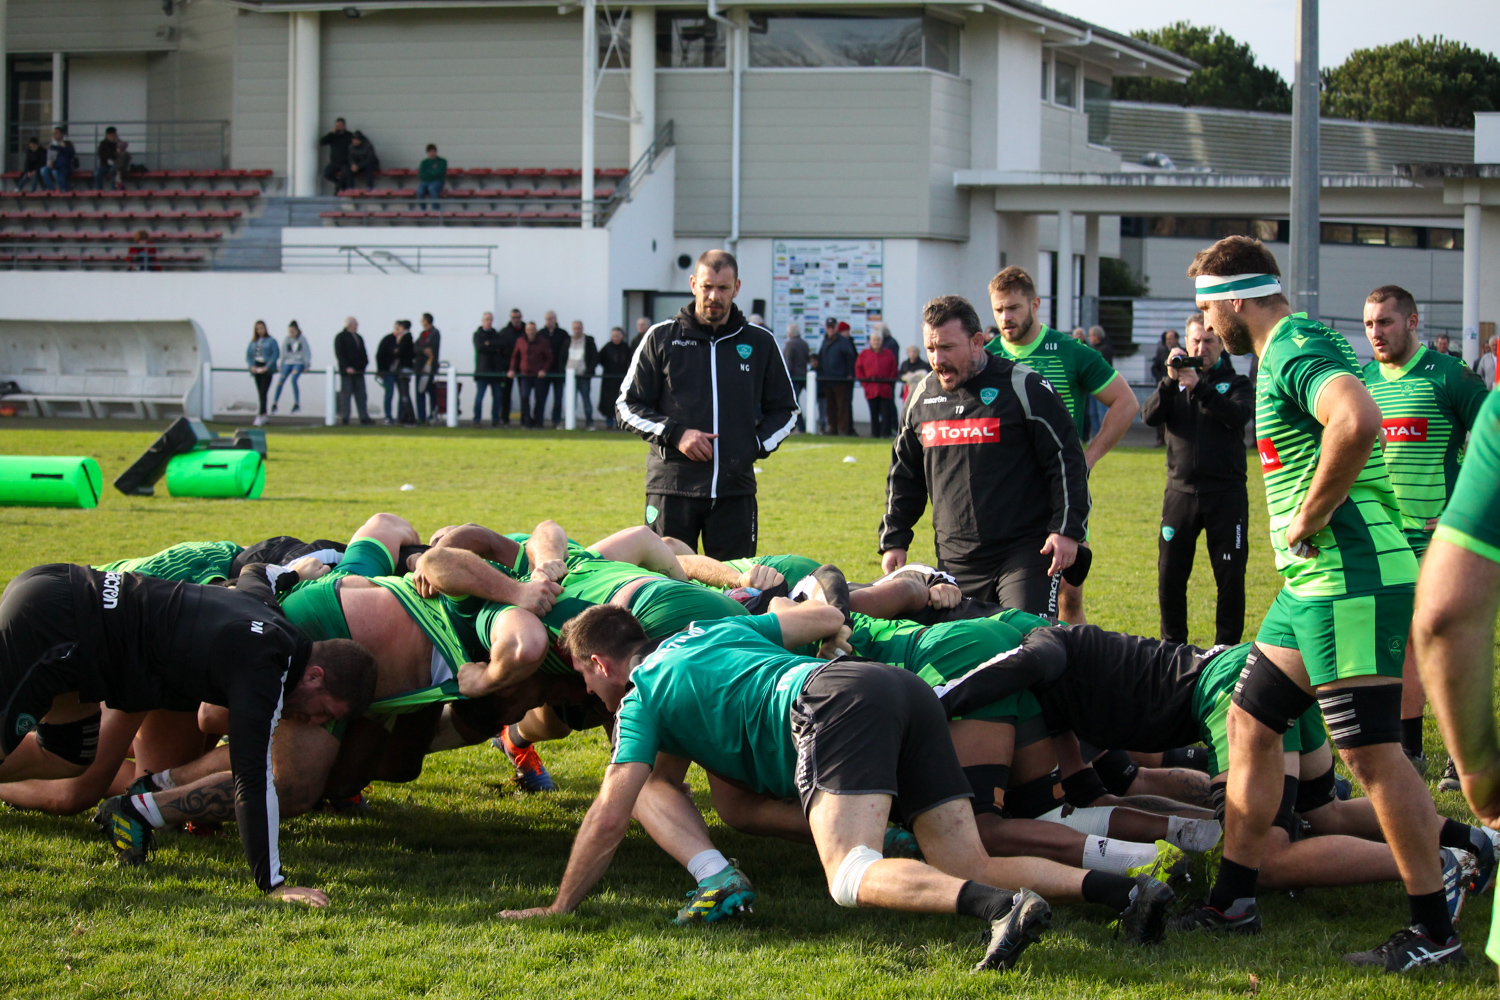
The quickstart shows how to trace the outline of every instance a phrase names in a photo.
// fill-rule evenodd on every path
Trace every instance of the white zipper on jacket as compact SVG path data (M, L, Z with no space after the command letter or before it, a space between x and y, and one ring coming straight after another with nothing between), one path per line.
M717 434L719 434L719 402L717 382L717 352L718 340L715 340L710 331L710 370L713 423L712 432L715 436L710 443L713 454L713 466L710 493L711 499L717 499L717 492L719 469L719 451Z

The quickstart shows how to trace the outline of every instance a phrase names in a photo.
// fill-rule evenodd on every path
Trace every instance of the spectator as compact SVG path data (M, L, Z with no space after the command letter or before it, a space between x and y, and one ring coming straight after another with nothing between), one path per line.
M1168 359L1173 351L1179 348L1179 333L1174 330L1166 330L1162 334L1150 367L1152 378L1159 384L1168 374ZM1165 443L1165 424L1158 424L1156 431L1157 435L1156 446L1161 448ZM1185 324L1191 337L1195 316L1198 323L1202 324L1202 313L1194 313Z
M1445 334L1438 334L1434 339L1432 347L1437 353L1455 357L1462 357L1461 352L1450 350L1450 340L1449 335Z
M606 429L616 429L615 408L624 377L628 371L633 352L625 340L623 327L613 327L611 333L610 340L599 350L598 357L601 369L600 410L604 417Z
M114 187L119 178L117 171L117 160L119 153L119 143L117 129L113 127L107 127L103 138L96 148L96 165L93 172L93 185L96 190L105 190L107 180L110 188Z
M806 386L806 378L810 357L810 347L802 337L800 323L793 322L788 324L786 332L786 340L783 346L783 356L793 387L799 409L796 428L799 433L806 431L805 415L801 411L804 403L803 396Z
M1483 381L1487 390L1494 390L1497 362L1497 350L1500 350L1500 338L1492 337L1483 346L1483 353L1477 362L1476 371Z
M1114 369L1114 352L1105 330L1100 326L1096 325L1089 328L1087 341L1104 359L1110 367ZM1091 433L1095 432L1102 426L1108 407L1097 398L1091 395L1088 402L1088 414Z
M931 372L931 367L923 357L917 345L911 345L906 348L907 358L899 365L898 374L903 383L902 398L904 404L911 388L919 384L927 372Z
M1087 334L1085 328L1081 326L1077 326L1073 330L1071 335L1074 340L1084 343L1088 343Z
M764 327L764 319L762 315L758 313L753 313L749 315L748 320L752 325Z
M575 320L571 325L571 333L565 361L565 370L572 370L575 375L575 393L581 400L584 412L586 429L594 431L591 395L591 380L598 363L598 350L594 338L585 334L583 322Z
M129 150L129 142L122 138L117 138L115 181L116 188L123 190L125 186L124 181L130 171L132 159L132 155Z
M27 140L27 148L21 175L17 181L17 191L37 191L43 186L41 172L48 162L48 151L42 147L38 138L34 136Z
M630 342L630 347L632 352L638 349L641 342L652 325L650 320L644 316L640 316L636 322L636 333Z
M379 161L374 146L362 132L354 132L348 150L348 161L344 174L343 189L362 187L368 189L374 187L374 179L379 170Z
M429 144L426 148L427 157L419 163L417 193L418 208L438 210L441 206L439 201L446 182L447 160L437 155L438 147L434 144ZM431 199L430 204L426 200Z
M297 322L293 319L288 326L288 332L281 349L281 374L271 408L271 413L276 414L283 389L290 378L294 399L291 414L300 412L300 391L299 382L300 376L310 366L310 347Z
M280 352L276 341L269 333L265 321L257 320L254 325L252 339L246 350L246 362L255 382L259 404L258 413L254 421L254 426L263 426L267 421L267 395L276 370Z
M499 365L495 371L502 373L497 381L500 404L501 428L509 428L512 410L512 392L514 380L508 373L511 367L511 357L516 344L524 335L524 323L521 310L514 308L510 311L508 324L501 329L500 343L496 358Z
M569 345L571 338L568 332L560 329L555 312L549 309L544 314L544 324L539 330L539 335L547 339L552 352L551 377L543 388L543 394L550 392L552 401L552 412L551 421L554 429L561 427L562 423L561 415L563 396L562 374L566 366ZM539 412L536 416L540 422L543 415Z
M319 141L320 146L329 146L329 160L323 171L322 178L334 184L334 194L341 192L346 186L345 175L349 160L349 150L354 135L347 130L345 119L337 117L331 132L323 136Z
M378 376L384 389L383 409L384 413L384 424L388 426L398 422L404 427L415 426L416 418L410 391L415 364L414 344L410 320L396 320L392 331L384 337L377 348L376 362ZM397 401L397 409L393 419L392 406L393 399Z
M892 335L888 326L883 323L875 323L872 330L881 334L882 349L890 353L898 366L901 360L899 344Z
M829 328L819 352L817 365L819 384L823 385L827 408L827 432L833 435L857 436L852 424L852 390L857 354L848 333L850 328L847 323L840 322Z
M357 407L360 425L369 425L373 423L367 412L365 374L368 364L368 356L365 342L358 332L358 322L353 316L346 318L346 325L335 338L334 349L341 380L337 403L338 413L342 425L348 426L350 417L350 399L352 395Z
M76 158L76 150L61 127L55 127L52 131L52 140L46 151L46 165L39 171L44 186L49 190L66 191Z
M508 351L503 352L508 356L501 358L504 334L493 327L493 313L485 312L472 338L475 352L475 376L476 390L473 423L475 427L480 426L485 395L488 389L491 396L491 427L500 426L501 395L499 382L509 365Z
M872 438L891 437L895 432L896 414L893 401L894 385L899 366L896 357L883 347L884 336L877 328L870 335L868 345L856 358L855 374L860 379L870 415L871 433Z
M521 422L524 429L539 429L543 428L543 412L547 391L547 374L552 364L551 342L539 333L534 322L526 322L522 337L516 342L509 372L511 378L518 380Z
M422 330L415 344L415 392L416 418L419 425L437 421L439 416L436 385L440 362L440 332L434 325L431 313L423 313L421 318Z
M156 248L151 245L149 232L144 229L138 229L135 233L127 252L128 269L134 271L159 271L160 267L156 260Z

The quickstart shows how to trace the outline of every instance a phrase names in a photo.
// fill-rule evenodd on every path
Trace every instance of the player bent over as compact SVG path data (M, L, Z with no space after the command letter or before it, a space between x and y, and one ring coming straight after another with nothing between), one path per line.
M583 822L556 899L550 906L501 914L516 919L572 911L605 871L635 812L676 811L681 818L671 853L679 857L696 848L712 850L701 818L675 785L688 760L761 793L802 800L833 897L838 904L969 915L986 920L993 932L979 968L1008 968L1050 921L1050 908L1040 895L1111 902L1122 912L1122 927L1132 940L1159 940L1172 891L1147 875L1132 879L1100 872L1086 873L1037 859L993 859L986 855L968 805L969 787L946 734L946 719L925 681L899 668L844 658L831 662L787 650L836 636L842 630L843 612L812 601L796 607L785 601L770 614L694 624L645 656L646 635L632 615L617 607L592 608L570 623L565 642L592 691L617 712L617 745L598 797ZM900 806L927 861L883 858L880 849L893 803Z

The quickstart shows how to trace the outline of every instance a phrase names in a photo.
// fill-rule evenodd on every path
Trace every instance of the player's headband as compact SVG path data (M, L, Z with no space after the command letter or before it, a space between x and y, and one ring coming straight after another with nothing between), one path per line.
M1196 280L1196 300L1208 301L1262 297L1281 293L1282 287L1278 276L1259 272L1226 276L1210 275L1197 275Z

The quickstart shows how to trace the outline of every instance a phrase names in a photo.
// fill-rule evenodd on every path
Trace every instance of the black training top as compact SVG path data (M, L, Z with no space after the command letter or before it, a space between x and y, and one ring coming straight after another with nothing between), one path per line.
M1166 426L1168 489L1180 492L1195 493L1246 489L1245 427L1254 415L1254 387L1248 378L1236 373L1226 353L1212 368L1199 374L1199 381L1191 391L1183 391L1178 382L1165 376L1142 406L1142 419L1148 426Z
M269 746L282 712L285 695L298 684L308 663L312 644L282 615L262 563L245 567L233 588L202 586L127 573L98 571L85 566L69 566L78 623L79 700L100 702L123 712L137 712L189 702L204 702L228 708L231 763L236 789L236 819L245 852L259 887L266 892L283 883L277 846L279 808L269 765Z

